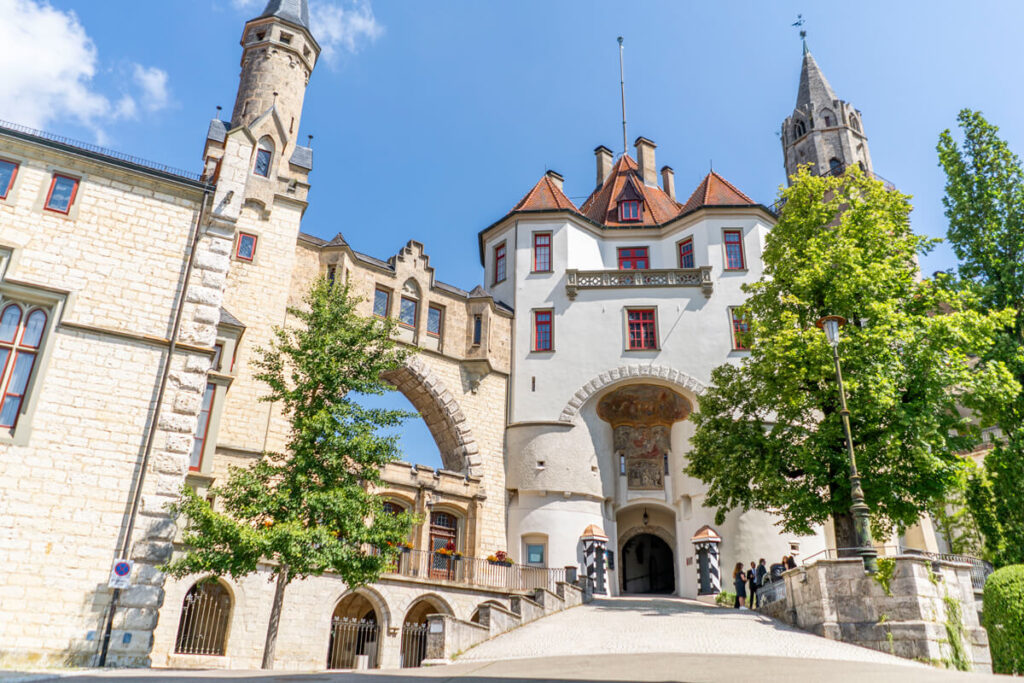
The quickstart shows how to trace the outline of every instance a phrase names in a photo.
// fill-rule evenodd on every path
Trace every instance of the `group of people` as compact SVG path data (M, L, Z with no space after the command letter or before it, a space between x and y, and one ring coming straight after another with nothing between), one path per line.
M735 608L748 609L747 600L749 591L749 608L756 607L758 588L779 578L784 571L798 567L792 555L783 556L780 563L773 564L769 569L766 564L766 560L762 558L756 563L751 560L749 570L744 568L743 562L737 562L733 572L733 577L736 596L734 603Z

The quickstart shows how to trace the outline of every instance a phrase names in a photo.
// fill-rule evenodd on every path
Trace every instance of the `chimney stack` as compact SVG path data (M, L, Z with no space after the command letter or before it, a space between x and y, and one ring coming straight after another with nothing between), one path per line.
M557 172L553 170L549 170L544 173L552 182L556 186L559 191L563 191L563 183L564 179L562 175Z
M655 152L656 144L652 141L640 136L634 142L639 170L640 174L643 179L645 184L651 186L657 186L657 177L655 159Z
M613 160L613 152L605 146L601 145L594 149L596 161L596 178L598 187L602 186L606 179L610 176Z
M661 171L662 183L662 189L674 202L676 199L674 181L674 170L668 165L662 167Z

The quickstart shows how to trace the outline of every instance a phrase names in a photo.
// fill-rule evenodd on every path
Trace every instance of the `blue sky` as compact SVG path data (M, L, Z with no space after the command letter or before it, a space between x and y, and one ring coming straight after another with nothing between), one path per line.
M1024 92L1019 87L1019 27L1024 24L1024 3L1012 2L657 2L440 2L312 0L316 32L329 51L311 78L300 134L313 134L316 159L304 231L327 238L340 231L359 250L386 259L411 238L423 242L440 279L470 289L481 280L476 233L505 213L549 167L565 175L566 192L578 202L593 188L595 146L621 147L616 35L624 35L629 140L641 134L657 142L657 161L676 170L677 192L685 198L711 165L753 198L770 204L784 177L777 130L795 102L801 52L793 21L803 13L810 47L836 92L861 110L876 171L914 197L914 229L940 238L946 229L941 203L944 178L936 163L936 138L964 106L982 110L1017 151L1024 149ZM0 0L0 43L14 48L0 51L0 118L44 128L181 168L198 171L204 133L217 104L230 112L237 86L242 23L262 10L263 0L177 0L173 2ZM402 443L412 458L428 464L438 461L428 434L419 421L405 430ZM955 265L948 249L942 247L921 262L926 273Z

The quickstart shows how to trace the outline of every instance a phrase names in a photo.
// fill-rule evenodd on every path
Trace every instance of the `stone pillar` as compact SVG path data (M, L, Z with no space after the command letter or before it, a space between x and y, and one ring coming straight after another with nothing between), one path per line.
M135 561L131 587L121 590L115 610L107 658L108 666L148 666L159 609L163 605L165 575L156 568L171 558L176 527L166 508L177 500L187 472L212 353L205 353L198 349L213 349L226 280L234 227L212 223L206 226L197 246L193 270L187 284L176 353L169 360L171 367L162 403L157 407L156 431L128 556Z

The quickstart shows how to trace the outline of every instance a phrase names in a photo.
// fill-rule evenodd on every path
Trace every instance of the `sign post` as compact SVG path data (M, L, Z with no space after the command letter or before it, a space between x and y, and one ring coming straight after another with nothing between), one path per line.
M133 566L133 561L125 559L117 559L114 562L108 583L108 587L116 589L125 589L130 587L131 583L130 579Z

